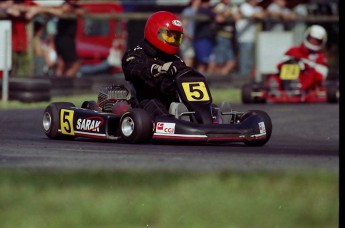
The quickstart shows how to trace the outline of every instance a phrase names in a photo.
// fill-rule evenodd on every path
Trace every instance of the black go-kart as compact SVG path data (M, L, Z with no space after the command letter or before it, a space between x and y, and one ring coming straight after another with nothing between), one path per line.
M241 142L250 146L262 146L268 142L272 133L272 123L268 114L260 110L252 110L244 112L234 111L228 102L223 102L219 107L212 103L212 97L204 76L192 69L176 76L177 92L180 98L180 102L175 102L170 105L169 114L154 116L146 110L138 107L133 87L129 84L104 87L99 91L98 101L85 101L81 107L75 107L74 103L64 102L53 102L45 110L43 116L43 130L50 139L74 139L78 137L83 137L119 141L129 143L164 142L172 142L176 143L183 142L203 143L214 142ZM117 109L127 110L123 112Z

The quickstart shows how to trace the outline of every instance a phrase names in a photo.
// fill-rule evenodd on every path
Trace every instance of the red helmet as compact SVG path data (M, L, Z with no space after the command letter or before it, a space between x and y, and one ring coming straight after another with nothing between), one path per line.
M179 50L179 47L182 42L183 36L183 27L181 22L179 18L175 14L165 11L160 11L151 15L148 19L145 26L144 33L144 38L148 41L154 46L160 50L166 53L171 54L177 54Z

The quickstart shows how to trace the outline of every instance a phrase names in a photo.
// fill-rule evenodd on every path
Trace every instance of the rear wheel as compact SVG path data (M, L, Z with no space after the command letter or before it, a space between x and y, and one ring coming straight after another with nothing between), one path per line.
M146 110L137 108L135 108L125 113L121 116L120 125L121 136L124 141L128 143L142 143L146 142L151 139L153 132L153 122L152 117Z
M45 110L43 116L43 129L45 133L49 138L54 139L72 139L76 138L74 136L70 136L59 134L58 130L60 125L60 110L63 108L67 108L74 107L76 106L72 103L68 102L54 102L56 103L51 103Z
M263 111L259 110L251 110L244 114L241 118L241 122L246 119L253 115L258 115L262 121L260 121L264 123L264 127L266 132L266 136L264 139L260 139L248 140L244 141L245 144L249 146L262 146L268 142L271 136L272 132L272 124L271 119L267 113ZM258 123L258 124L256 127L255 131L260 132L260 127L262 127L263 126L259 126L259 121Z
M328 104L329 103L337 103L338 101L337 95L338 89L336 85L329 85L327 88L327 93L326 91L327 97Z

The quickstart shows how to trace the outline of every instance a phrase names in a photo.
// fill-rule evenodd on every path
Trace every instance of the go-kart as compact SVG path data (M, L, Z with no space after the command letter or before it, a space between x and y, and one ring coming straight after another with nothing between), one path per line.
M337 103L339 95L338 86L334 81L326 81L322 84L317 86L314 88L307 91L302 90L299 78L301 70L300 60L293 60L283 64L279 73L263 75L263 82L252 82L242 85L242 102L246 104L251 103L315 103L320 102Z
M78 137L82 137L120 141L128 143L162 142L198 142L202 143L213 142L241 142L250 146L262 146L268 142L272 133L272 123L268 114L260 110L253 110L245 112L234 111L228 102L223 102L219 108L212 101L212 97L204 76L193 70L188 70L177 75L175 80L179 97L181 102L174 102L170 105L169 114L154 116L144 109L139 108L135 93L134 87L130 84L108 86L101 89L98 95L98 101L86 101L79 107L67 102L55 102L47 106L43 115L43 130L50 139L74 139Z

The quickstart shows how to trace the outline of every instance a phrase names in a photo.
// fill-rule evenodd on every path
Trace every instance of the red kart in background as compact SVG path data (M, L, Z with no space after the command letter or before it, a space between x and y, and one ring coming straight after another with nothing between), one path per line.
M298 63L284 63L279 73L264 75L264 78L262 82L252 82L242 85L242 102L246 104L251 103L313 103L322 102L337 103L339 99L339 86L337 82L333 80L327 80L322 84L313 89L307 91L301 90L301 84L299 81L299 77L301 70Z

